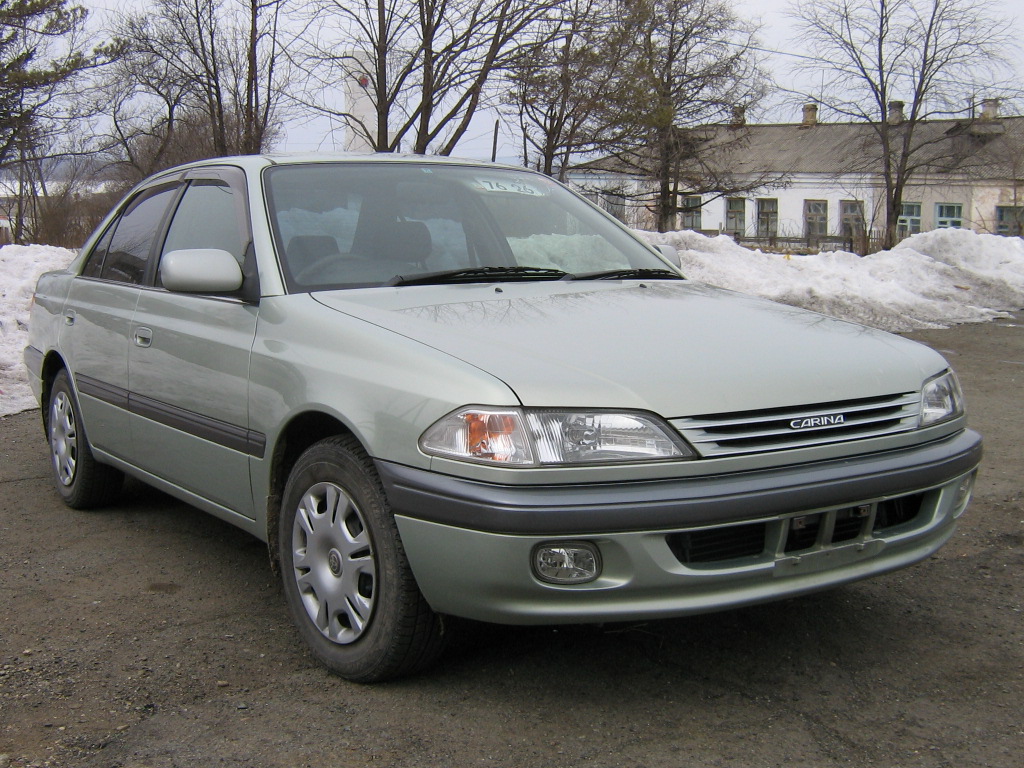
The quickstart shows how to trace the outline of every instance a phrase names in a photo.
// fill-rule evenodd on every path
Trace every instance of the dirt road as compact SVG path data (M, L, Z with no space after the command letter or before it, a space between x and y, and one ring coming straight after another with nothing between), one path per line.
M310 659L293 633L262 545L233 528L136 483L114 509L85 513L66 510L50 486L38 411L0 420L0 767L51 766L83 768L435 766L753 767L910 766L1019 766L1024 749L1024 451L1024 322L1015 320L915 335L946 353L963 380L973 425L986 436L986 457L974 504L951 543L932 559L902 572L815 596L717 615L631 626L527 629L466 625L438 667L424 677L375 687L356 686L329 675Z

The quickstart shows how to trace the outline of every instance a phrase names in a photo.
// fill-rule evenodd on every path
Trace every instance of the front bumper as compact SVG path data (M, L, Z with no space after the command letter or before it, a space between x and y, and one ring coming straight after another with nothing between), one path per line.
M826 462L701 478L583 485L529 486L493 485L382 462L377 462L409 559L424 598L439 612L499 623L538 624L640 620L705 612L807 593L904 567L930 556L949 539L966 504L960 483L974 472L981 458L981 439L969 429L948 438L908 449ZM580 541L597 545L604 565L599 579L586 584L556 585L541 582L530 569L535 546Z
M37 401L41 402L42 390L42 371L44 359L43 353L39 350L32 346L27 346L23 352L23 360L28 374L27 378L32 392Z

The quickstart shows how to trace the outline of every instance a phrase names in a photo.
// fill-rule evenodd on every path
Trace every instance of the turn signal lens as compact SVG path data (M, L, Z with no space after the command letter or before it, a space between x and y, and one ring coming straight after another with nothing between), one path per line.
M972 496L976 475L976 470L962 477L958 485L954 502L953 511L954 518L960 518L966 510Z
M458 411L447 416L429 428L420 439L420 446L424 453L458 459L516 465L534 465L533 453L527 439L521 413L517 410L497 410L473 408Z
M925 383L922 390L921 427L927 426L954 418L964 413L963 395L958 381L952 370Z
M466 427L467 452L474 457L498 461L509 461L516 456L518 447L516 443L517 421L513 415L505 414L484 414L473 412L464 415Z

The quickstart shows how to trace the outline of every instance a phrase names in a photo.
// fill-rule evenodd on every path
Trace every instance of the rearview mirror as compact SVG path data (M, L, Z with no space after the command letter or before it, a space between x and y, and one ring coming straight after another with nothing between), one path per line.
M162 258L160 265L160 277L163 287L170 291L189 293L207 293L215 294L236 292L242 285L243 277L240 265L229 252L219 249L184 249L167 252Z

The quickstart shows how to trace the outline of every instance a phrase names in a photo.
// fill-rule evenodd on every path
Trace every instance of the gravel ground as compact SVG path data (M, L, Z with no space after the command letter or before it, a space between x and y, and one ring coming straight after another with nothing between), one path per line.
M1024 356L1024 329L1016 319L912 335L944 352L962 377L973 425L986 436L986 456L974 503L950 545L924 563L901 572L814 596L707 616L637 625L571 628L509 628L462 623L455 641L434 671L413 679L368 688L327 675L307 654L292 631L263 545L239 531L140 484L131 484L118 506L94 513L65 509L50 485L38 410L0 420L0 768L47 766L95 768L402 766L644 766L648 767L1019 766L1024 747L1024 509L1021 502Z

